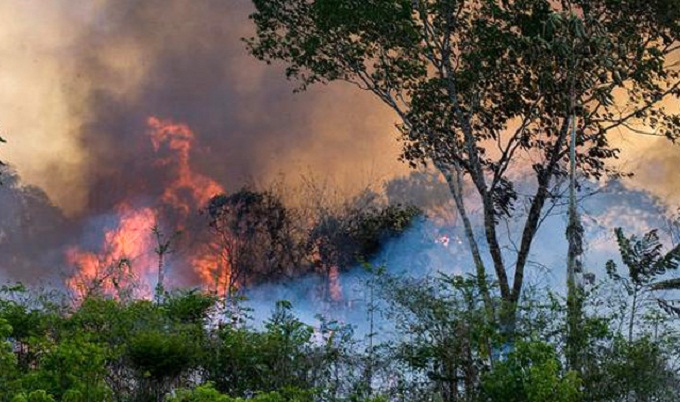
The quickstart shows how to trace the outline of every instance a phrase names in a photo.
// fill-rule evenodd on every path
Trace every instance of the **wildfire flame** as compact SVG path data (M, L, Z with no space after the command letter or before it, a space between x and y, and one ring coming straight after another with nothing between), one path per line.
M162 212L169 209L175 212L177 229L181 231L186 225L186 220L205 206L211 197L225 191L216 181L193 170L190 163L191 150L195 142L195 135L187 125L149 116L147 120L148 134L154 150L158 156L155 163L164 167L171 175L162 193L152 206L136 208L128 201L123 201L115 207L117 225L105 231L103 243L97 252L84 250L76 246L66 250L66 262L77 268L77 273L67 280L67 285L81 298L94 291L117 297L121 289L133 287L133 281L141 281L142 286L137 286L137 296L146 297L152 295L149 291L159 268L155 252L156 246L151 230L162 216ZM205 287L218 290L220 284L225 282L229 274L229 270L219 256L207 247L197 247L185 261L194 271Z
M340 279L340 272L337 266L333 265L329 271L328 276L329 281L328 286L330 299L335 302L343 301L343 293L341 284Z
M199 208L205 205L212 196L224 192L223 188L215 181L192 170L190 163L190 154L195 138L194 134L187 125L174 123L168 120L161 120L155 117L151 117L146 121L150 129L149 133L154 150L158 153L164 145L171 151L170 156L158 159L157 163L173 168L174 176L172 182L167 186L159 201L163 204L169 205L179 210L187 216L199 206Z
M156 220L156 213L150 208L135 209L124 203L117 206L118 223L116 227L107 231L104 235L102 252L96 253L82 250L78 247L72 247L67 250L66 257L68 263L78 268L77 275L67 280L67 284L78 296L82 297L94 292L105 294L117 294L122 288L131 286L130 281L148 276L153 266L153 255L147 251L153 250L149 229ZM146 289L138 289L145 293Z

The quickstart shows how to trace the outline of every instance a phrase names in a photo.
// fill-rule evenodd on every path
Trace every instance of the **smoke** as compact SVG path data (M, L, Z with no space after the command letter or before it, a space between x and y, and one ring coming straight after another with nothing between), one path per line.
M151 156L144 135L146 118L153 115L184 122L195 130L203 146L197 167L202 173L220 180L228 189L250 179L266 180L282 173L294 178L299 170L335 174L340 186L351 189L359 177L366 181L404 169L396 160L398 145L393 139L393 116L369 97L346 87L319 88L300 96L292 94L293 85L283 80L281 67L268 67L248 55L240 38L252 35L248 14L252 9L249 1L190 0L102 1L75 4L64 0L52 2L30 1L2 4L0 12L10 23L2 27L2 89L0 99L5 136L11 141L4 154L26 182L43 188L52 200L69 215L86 215L106 210L131 193L138 194L141 187L158 190L157 176L147 168Z
M442 216L416 220L406 232L384 244L380 253L370 261L371 270L364 266L357 266L342 273L335 284L341 291L342 297L335 301L321 296L330 283L320 276L306 276L290 282L266 283L246 290L246 307L252 309L251 315L260 326L280 299L290 301L295 308L294 312L302 321L317 326L322 325L321 318L351 325L359 339L371 333L389 336L395 325L383 315L389 310L389 303L379 285L377 269L415 284L420 280L435 278L439 275L474 275L474 265L459 225L443 223ZM580 208L587 239L584 261L585 272L594 275L597 282L607 280L605 267L608 260L613 260L623 267L614 235L614 228L621 227L627 235L640 236L653 229L661 229L659 234L663 244L671 246L671 234L666 230L670 211L662 200L644 191L632 191L619 181L611 181L601 187L597 194L582 200ZM525 288L547 289L566 294L567 247L565 234L567 223L566 206L554 210L541 225L529 258L525 279ZM444 185L432 180L432 176L414 172L410 177L399 178L386 183L394 196L400 196L402 188L410 187L414 189L414 194L440 194ZM505 261L511 261L514 257L512 243L502 242ZM493 262L488 258L484 261L488 272L493 271ZM485 243L480 241L484 255L488 255ZM426 209L430 199L426 198L424 205ZM478 233L478 238L482 238L484 233ZM473 219L481 219L473 213Z
M3 184L0 188L0 203L2 210L0 217L0 281L12 280L43 284L56 283L60 280L60 267L56 262L62 260L61 249L64 237L69 237L75 233L76 227L65 218L60 210L51 203L44 192L37 187L21 185L15 171L3 169L2 180Z
M2 135L10 141L2 150L3 159L14 164L25 181L46 190L51 198L59 200L65 189L69 189L71 202L81 204L84 197L82 184L79 178L84 155L78 142L78 121L72 117L72 105L76 104L80 95L74 91L67 92L64 87L69 79L75 78L75 74L69 71L70 59L68 49L78 37L77 31L67 29L68 13L56 2L27 1L23 2L3 2L0 6L3 23L0 27L0 57L3 61L0 67L0 120Z
M29 1L0 3L0 59L0 132L10 142L0 149L1 159L10 163L21 179L13 175L3 192L40 194L40 202L17 204L2 202L3 213L21 208L21 213L45 224L41 231L29 226L29 219L17 220L4 225L2 276L14 279L33 278L66 270L63 250L77 244L95 250L104 230L115 224L114 212L122 204L150 206L151 201L159 199L177 177L157 163L159 156L149 140L147 120L152 116L188 124L196 135L190 163L195 174L215 180L228 193L253 180L266 183L282 175L294 182L303 173L322 178L332 175L336 191L349 194L406 168L397 161L398 143L394 139L393 116L369 97L343 85L315 89L301 95L293 95L293 85L284 80L281 66L267 66L248 55L241 38L253 34L248 17L252 6L248 0L219 1L163 0L101 0L76 4L68 0Z
M628 188L648 192L660 198L669 208L680 208L680 175L678 175L677 168L680 164L680 147L670 144L668 140L664 138L644 139L640 139L627 149L628 153L628 159L625 164L635 175L632 179L626 182Z

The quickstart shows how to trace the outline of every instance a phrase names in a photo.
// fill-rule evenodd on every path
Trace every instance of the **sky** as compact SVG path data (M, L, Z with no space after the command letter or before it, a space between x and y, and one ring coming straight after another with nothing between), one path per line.
M10 188L22 188L26 194L20 198L6 189L0 200L5 216L0 219L0 257L0 277L34 278L36 262L52 275L61 269L52 265L69 239L82 244L106 217L131 196L158 193L165 179L155 164L155 152L148 138L148 117L153 116L188 125L195 134L192 167L230 192L246 183L267 183L283 176L292 183L310 177L331 181L342 193L351 194L372 184L408 174L408 166L398 161L400 150L393 114L370 96L349 85L337 84L315 87L303 93L293 93L294 84L285 80L281 65L266 65L249 56L241 39L254 33L248 17L253 8L248 0L95 0L84 2L65 0L0 1L0 134L9 142L0 147L0 158L10 164L17 174L9 178ZM680 204L680 149L661 139L614 132L612 141L623 149L618 165L637 174L610 194L593 201L594 215L610 226L622 220L636 226L641 214L656 219L660 213L677 209Z

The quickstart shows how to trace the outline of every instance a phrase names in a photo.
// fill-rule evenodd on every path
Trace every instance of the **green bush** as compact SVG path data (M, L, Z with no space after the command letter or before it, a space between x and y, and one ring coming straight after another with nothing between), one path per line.
M106 401L110 400L111 393L105 381L107 372L105 364L106 358L104 346L87 341L82 336L64 340L50 348L39 360L38 367L23 378L23 386L28 389L45 390L58 399L66 402L89 401Z
M170 333L164 333L160 331L149 330L136 334L130 341L128 353L133 366L146 376L159 380L176 377L196 362L197 351L190 339L180 334Z
M15 396L12 400L12 402L56 402L54 398L44 390L38 390L28 393L23 392Z
M580 381L575 372L563 372L560 362L553 346L542 342L518 342L514 345L514 349L505 360L498 362L492 370L482 377L481 394L481 401L486 402L580 402Z
M168 402L264 402L312 402L311 392L295 389L286 389L279 392L257 393L251 398L246 399L240 398L233 398L226 395L222 394L214 388L213 384L209 383L190 390L182 390L178 391L176 396L170 398Z

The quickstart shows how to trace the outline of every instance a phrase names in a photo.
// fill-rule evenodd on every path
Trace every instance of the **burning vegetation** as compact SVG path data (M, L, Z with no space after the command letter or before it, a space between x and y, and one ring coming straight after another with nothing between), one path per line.
M69 287L82 297L94 292L109 294L125 289L136 292L135 296L150 296L154 279L163 277L161 271L167 268L154 262L162 257L160 248L163 244L154 244L152 228L158 228L159 222L169 221L175 231L184 231L193 215L206 205L210 198L225 191L217 182L194 171L191 166L190 155L195 142L195 135L186 125L151 117L147 120L149 140L158 158L153 162L168 172L167 183L161 194L147 206L135 207L133 201L124 200L115 207L112 227L105 229L101 246L98 250L88 251L73 246L67 250L67 262L76 267L76 271L68 281ZM217 276L221 282L230 276L230 268L224 266L203 247L194 247L188 260L188 268L197 274L206 286Z
M59 149L72 158L24 163L33 179L58 200L61 210L38 188L23 185L11 169L1 171L9 185L0 189L0 240L1 263L30 275L52 266L68 266L63 288L29 291L21 284L0 287L0 402L514 402L675 402L680 400L679 298L680 218L670 213L677 205L631 188L621 138L651 137L663 148L680 140L680 2L676 0L467 0L255 0L251 1L101 0L87 6L55 6L71 20L88 27L53 48L63 35L26 35L18 18L7 18L10 37L49 37L37 54L68 58L71 82L59 86L69 102L44 102L45 109L66 105L54 122L34 127L60 126ZM402 161L420 171L348 195L303 176L300 187L244 185L240 174L271 177L273 169L302 155L322 171L339 164L352 166L352 183L359 182L355 160L388 155L386 142L376 136L374 146L362 147L354 129L378 103L397 125ZM350 113L335 108L343 97L332 97L334 107L319 118L318 94L291 109L268 73L253 72L240 61L244 46L251 57L281 67L302 92L318 83L349 82L337 95L357 88L376 102L364 110L362 98L351 97ZM38 60L20 40L16 57ZM38 15L37 1L29 6L17 15ZM253 13L240 24L231 24L244 9ZM243 37L237 49L223 40ZM2 86L12 97L21 85ZM35 155L60 154L47 146ZM317 140L334 139L319 152ZM11 99L13 114L26 117Z
M392 238L406 231L422 213L416 206L382 205L377 195L368 193L351 203L332 212L329 205L317 206L316 210L288 207L273 190L256 191L247 187L228 195L215 180L192 169L192 149L196 144L196 136L187 125L151 117L147 121L149 142L156 156L152 165L161 167L166 173L160 194L142 203L127 198L116 205L109 223L104 227L101 244L90 250L77 246L68 247L65 261L76 270L67 280L67 284L79 300L95 294L119 297L152 297L154 291L161 292L177 285L186 285L181 278L198 280L195 284L208 291L227 296L238 289L269 281L288 280L310 273L321 274L326 280L325 290L321 290L320 299L341 302L343 298L339 275L341 270L346 270L372 258ZM172 268L176 283L163 283L166 270ZM175 235L165 239L162 228Z

